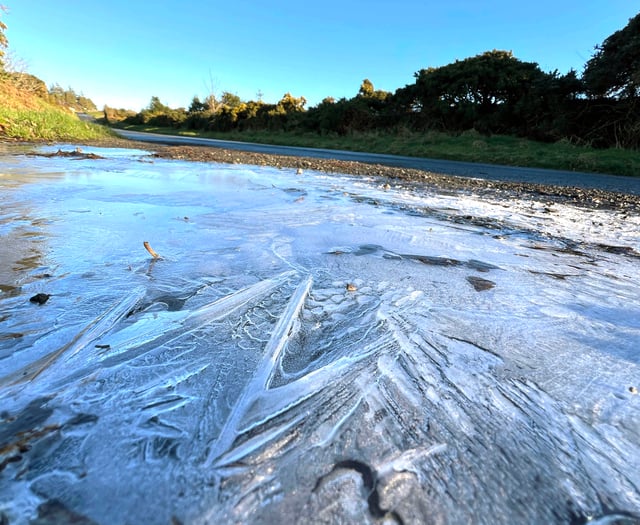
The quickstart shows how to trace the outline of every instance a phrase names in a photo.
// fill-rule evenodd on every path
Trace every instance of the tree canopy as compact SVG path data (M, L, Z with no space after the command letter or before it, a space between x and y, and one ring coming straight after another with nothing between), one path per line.
M451 106L470 104L476 105L487 110L501 104L513 104L531 89L533 84L544 75L536 63L524 62L516 59L510 51L493 50L438 68L424 69L415 74L416 80L416 94L424 106L439 101Z
M597 46L594 56L586 63L583 78L587 92L592 96L601 97L634 98L640 96L640 13L630 20L625 27L609 36L601 45Z

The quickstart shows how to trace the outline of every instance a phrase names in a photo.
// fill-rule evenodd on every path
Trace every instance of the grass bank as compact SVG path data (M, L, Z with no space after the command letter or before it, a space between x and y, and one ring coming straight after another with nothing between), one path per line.
M187 136L193 136L269 144L335 149L485 163L505 165L603 173L631 176L640 176L640 152L621 149L598 149L575 145L565 141L549 144L508 136L495 135L485 136L471 130L456 136L432 131L419 133L403 130L394 133L374 132L349 134L345 136L258 131L207 133L146 126L126 126L126 129Z
M80 120L76 115L51 104L32 93L21 91L8 80L0 78L0 138L29 141L68 141L73 140L84 141L99 140L113 137L113 133L110 129L100 125Z

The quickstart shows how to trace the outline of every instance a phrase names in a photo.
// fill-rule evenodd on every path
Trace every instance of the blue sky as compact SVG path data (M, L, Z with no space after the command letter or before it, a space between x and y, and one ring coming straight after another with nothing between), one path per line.
M100 109L104 105L140 110L155 95L171 107L188 106L193 96L230 91L245 100L257 99L260 91L265 102L277 102L286 92L305 97L312 106L326 97L354 97L363 79L368 77L377 89L392 91L413 82L413 73L423 68L443 65L493 49L511 50L518 59L540 63L542 70L565 73L572 68L580 72L596 46L640 11L635 0L540 0L533 2L506 0L394 0L325 0L318 2L283 0L257 1L182 0L0 0L10 10L4 16L11 51L26 70L50 84L57 83L88 95Z

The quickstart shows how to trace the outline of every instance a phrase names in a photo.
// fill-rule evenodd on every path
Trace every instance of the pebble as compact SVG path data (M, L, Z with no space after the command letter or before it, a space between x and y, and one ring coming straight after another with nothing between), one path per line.
M43 293L39 293L29 298L30 302L40 304L38 305L42 305L44 304L49 300L50 296L51 295Z

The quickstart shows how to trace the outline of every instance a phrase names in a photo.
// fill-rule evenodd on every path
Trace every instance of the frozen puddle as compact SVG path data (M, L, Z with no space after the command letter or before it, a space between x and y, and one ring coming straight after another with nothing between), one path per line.
M106 160L3 156L0 165L0 523L52 522L101 524L310 523L640 523L640 217L526 200L483 200L471 194L442 195L405 184L385 190L380 180L279 169L152 160L139 151L99 150ZM37 293L51 295L43 306L28 301ZM162 259L151 259L141 242L148 241Z

